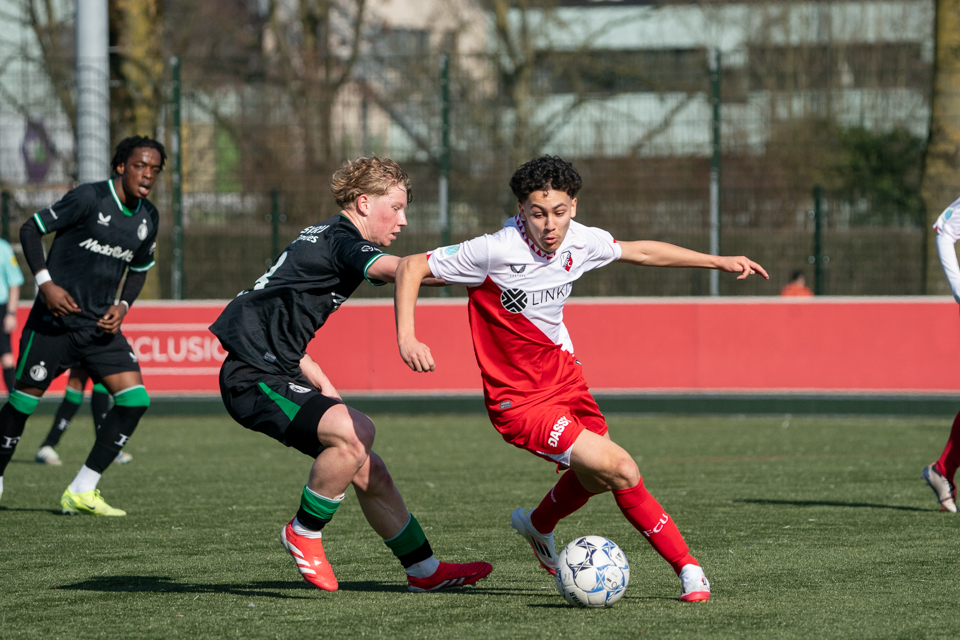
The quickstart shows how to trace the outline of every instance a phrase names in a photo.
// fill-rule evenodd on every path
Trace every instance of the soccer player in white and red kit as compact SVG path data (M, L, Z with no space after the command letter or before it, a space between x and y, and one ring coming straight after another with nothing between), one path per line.
M516 509L510 524L529 542L544 569L553 574L557 566L552 532L560 520L578 510L594 495L611 490L626 519L639 530L682 579L681 602L705 601L710 597L709 583L672 520L646 489L633 457L609 438L606 422L588 389L563 320L563 305L572 292L573 282L586 272L616 261L646 266L712 268L739 274L738 280L755 273L768 277L761 266L745 257L715 257L659 242L617 242L608 232L574 222L582 180L572 165L557 157L544 156L526 163L515 172L510 185L519 202L519 214L507 220L500 231L402 260L396 276L396 306L398 342L402 359L416 372L434 371L435 364L428 346L416 340L414 312L421 279L430 276L469 287L469 314L475 351L482 375L486 405L491 421L506 441L568 469L535 510Z
M933 490L943 510L955 513L959 510L956 503L955 475L960 463L960 412L954 419L949 438L940 458L923 469L922 476ZM936 244L940 261L951 288L954 297L960 304L960 266L954 246L960 237L960 198L949 206L939 217L934 226L936 233Z

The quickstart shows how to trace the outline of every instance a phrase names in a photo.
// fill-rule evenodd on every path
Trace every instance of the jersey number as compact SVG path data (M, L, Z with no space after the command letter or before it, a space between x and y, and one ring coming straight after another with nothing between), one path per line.
M253 289L256 290L264 289L275 272L284 262L287 256L287 252L285 250L279 257L275 264L272 266L257 280Z

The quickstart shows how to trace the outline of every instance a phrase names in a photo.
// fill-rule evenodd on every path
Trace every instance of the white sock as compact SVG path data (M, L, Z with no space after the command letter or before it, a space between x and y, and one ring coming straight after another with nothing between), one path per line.
M300 523L295 517L291 525L295 534L312 539L322 539L322 531L315 531L307 528Z
M69 487L70 491L76 494L84 493L95 490L102 474L96 472L84 465L79 472Z
M430 558L416 563L405 569L407 575L417 578L425 578L430 576L439 568L439 562L435 557L431 556Z
M0 493L4 492L3 491L3 478L4 477L0 476Z

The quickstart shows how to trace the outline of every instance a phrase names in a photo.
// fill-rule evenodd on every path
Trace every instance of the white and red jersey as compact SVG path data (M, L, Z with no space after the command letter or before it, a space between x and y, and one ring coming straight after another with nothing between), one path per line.
M941 263L955 299L960 303L960 267L954 246L960 237L960 198L949 206L938 218L933 228L937 233L935 241Z
M428 263L433 275L448 282L467 285L469 294L469 314L476 356L482 375L488 411L500 411L515 408L552 394L583 379L579 363L575 360L572 342L563 321L563 304L571 294L573 283L583 274L621 258L621 248L608 232L572 221L561 246L553 253L544 253L526 236L520 215L507 220L500 231L428 253Z

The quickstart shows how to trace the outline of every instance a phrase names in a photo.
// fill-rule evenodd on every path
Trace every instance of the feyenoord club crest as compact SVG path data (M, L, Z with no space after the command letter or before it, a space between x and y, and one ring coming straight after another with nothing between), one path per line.
M36 381L40 381L44 380L47 376L47 370L44 365L43 360L37 365L31 367L30 371L30 375L32 379Z
M144 218L138 228L137 233L138 239L142 241L145 240L148 234L148 227L145 219Z
M568 272L570 271L573 265L572 255L570 251L564 251L561 255L561 263L564 269Z
M503 306L506 310L512 313L518 313L524 310L527 306L527 294L523 290L517 289L509 289L502 292L500 299Z

